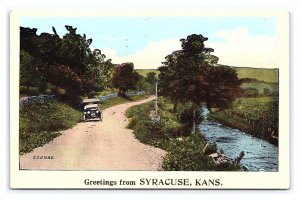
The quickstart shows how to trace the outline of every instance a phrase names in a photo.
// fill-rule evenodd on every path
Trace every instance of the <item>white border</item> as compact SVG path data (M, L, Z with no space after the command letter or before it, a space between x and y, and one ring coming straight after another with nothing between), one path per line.
M166 12L156 11L144 11L140 12L132 10L124 12L82 12L66 11L62 12L44 11L28 11L12 12L10 18L11 22L10 31L10 47L11 45L10 58L11 67L10 76L10 128L11 136L10 140L11 146L10 153L11 163L10 186L13 188L101 188L115 189L124 187L94 186L84 186L83 181L88 178L95 180L101 179L114 180L134 180L138 182L139 178L188 178L192 181L196 178L220 178L223 184L223 187L186 187L186 189L279 189L287 189L290 185L290 162L289 151L290 147L289 138L289 22L288 24L289 16L287 12L261 12L245 11L235 12L231 11L223 12L220 11L216 12L209 11L203 12L191 12L187 13L170 11ZM234 16L238 17L245 16L273 16L278 18L278 31L280 34L280 51L279 55L281 55L279 74L280 74L280 116L279 135L280 139L279 148L279 172L158 172L126 171L29 171L19 170L18 137L18 112L19 108L18 95L18 88L19 72L18 68L19 50L19 19L23 16L32 16L36 17L43 16L67 16L150 16ZM132 188L144 188L161 189L165 188L174 189L185 189L182 187L163 187L149 186L145 187L138 185Z

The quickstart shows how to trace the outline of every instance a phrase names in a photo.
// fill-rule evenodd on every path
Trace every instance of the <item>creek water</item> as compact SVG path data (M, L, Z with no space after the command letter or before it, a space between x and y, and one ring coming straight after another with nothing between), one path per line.
M250 171L278 171L278 147L268 142L254 137L242 131L228 127L216 122L207 119L209 112L207 108L203 107L202 115L204 119L199 126L200 131L207 141L211 143L216 143L218 150L223 150L225 155L230 158L234 159L239 156L240 152L243 151L245 152L245 157L241 160L241 164L246 167Z

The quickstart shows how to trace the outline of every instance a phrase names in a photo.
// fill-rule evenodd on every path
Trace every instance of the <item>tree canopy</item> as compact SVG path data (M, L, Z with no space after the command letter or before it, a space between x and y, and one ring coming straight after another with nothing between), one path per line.
M25 52L30 55L33 59L37 59L41 61L38 65L35 66L36 70L40 72L42 77L51 84L66 91L66 98L70 100L75 100L82 96L92 96L96 90L100 91L109 86L110 79L112 75L111 71L113 67L111 60L105 60L105 55L98 49L92 50L90 47L93 39L87 39L85 34L81 35L76 33L76 28L67 25L66 28L68 32L63 37L59 37L54 27L52 27L53 31L53 34L47 33L43 33L39 35L36 34L37 29L26 28L22 27L20 29L20 43L21 51ZM27 76L29 80L32 77ZM26 63L23 67L27 67Z
M183 49L175 51L171 54L166 56L162 66L158 70L160 71L159 78L159 86L161 95L169 97L174 102L174 111L176 111L176 104L181 103L192 102L194 110L199 107L201 103L205 102L207 107L210 111L212 106L222 109L230 106L236 97L239 90L240 83L237 76L235 69L227 66L217 64L219 58L210 54L215 50L205 47L204 42L208 40L208 38L204 37L200 34L193 34L184 39L180 39L182 48Z
M133 63L122 63L124 64L117 65L114 70L112 81L112 83L114 87L119 89L119 93L118 91L119 96L126 96L126 91L130 90L131 89L136 89L138 80L139 80L139 75L135 70L134 72L134 67Z

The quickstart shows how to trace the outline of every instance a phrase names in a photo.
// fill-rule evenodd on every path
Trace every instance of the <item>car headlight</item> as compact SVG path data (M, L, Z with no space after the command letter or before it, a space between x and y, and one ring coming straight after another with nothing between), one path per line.
M99 113L98 109L96 112L97 113Z
M87 111L87 114L90 114L90 111Z

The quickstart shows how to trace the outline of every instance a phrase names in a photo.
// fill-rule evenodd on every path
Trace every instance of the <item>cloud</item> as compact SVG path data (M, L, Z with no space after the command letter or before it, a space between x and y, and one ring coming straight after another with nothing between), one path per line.
M211 38L204 44L208 47L210 47L215 50L213 54L219 57L219 63L226 65L244 67L252 67L273 68L278 67L278 60L279 56L278 51L278 42L276 37L265 36L263 35L251 36L246 28L238 28L228 31L221 31L214 34L213 37L219 39L216 41L210 42ZM159 67L164 60L166 56L176 50L181 49L181 42L177 39L170 39L172 38L159 41L151 42L142 50L126 56L119 56L115 50L111 49L102 49L102 52L115 63L134 62L135 68L144 69L153 69Z
M102 49L102 51L106 56L108 58L112 59L112 63L116 63L133 62L135 67L135 68L142 69L154 69L162 65L161 62L165 61L165 56L166 56L176 50L179 50L181 47L181 42L177 39L165 39L165 40L147 43L149 44L143 49L135 53L125 56L118 56L116 51L112 49Z
M215 51L213 54L219 57L219 63L227 65L235 66L248 67L254 67L273 68L278 67L278 60L279 56L278 51L278 42L276 37L273 37L261 35L253 36L249 35L248 29L242 28L238 28L230 31L221 31L215 34L214 33L214 37L221 39L221 42L209 42L209 39L206 43L206 46L213 48Z

